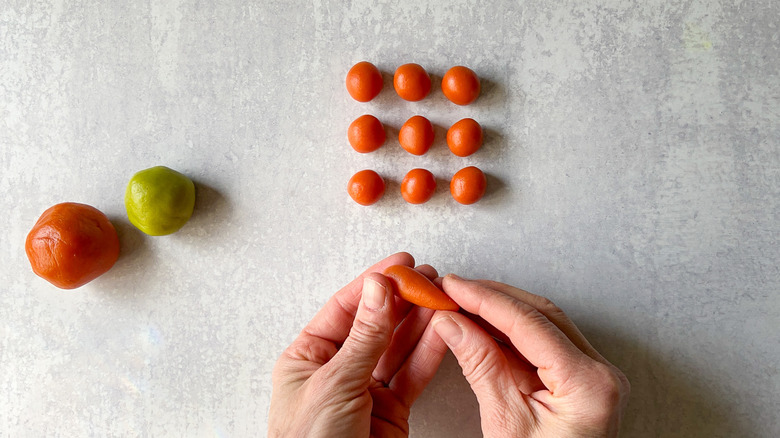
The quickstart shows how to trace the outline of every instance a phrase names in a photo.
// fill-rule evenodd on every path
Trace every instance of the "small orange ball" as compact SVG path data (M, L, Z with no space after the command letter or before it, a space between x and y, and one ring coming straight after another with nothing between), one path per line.
M478 201L482 198L486 191L487 181L483 172L476 167L472 166L459 170L453 177L450 184L450 190L454 199L461 204L467 205L472 204Z
M424 155L430 148L434 141L434 132L433 127L428 119L420 115L416 115L407 120L403 125L399 131L399 143L406 151L414 155Z
M348 129L348 139L350 144L354 150L360 153L368 153L377 150L386 141L386 133L383 125L376 117L367 114L359 117L351 123Z
M455 66L446 72L442 80L442 90L445 96L452 102L458 105L468 105L477 99L480 93L481 87L479 79L475 73L469 68L462 66Z
M374 204L383 196L385 189L385 184L382 178L373 170L367 169L358 172L351 177L348 183L347 191L351 198L359 204L366 206Z
M380 71L370 62L363 61L356 64L348 71L346 78L346 88L352 98L360 102L368 102L377 96L383 88L383 80Z
M120 243L115 229L105 214L90 205L67 202L52 206L43 213L27 236L25 244L25 250L34 272L60 289L75 289L91 281L109 270L119 257Z
M464 157L469 156L479 150L483 142L483 132L479 123L470 118L465 118L452 125L447 132L446 140L449 148L455 156Z
M398 67L394 75L394 87L398 95L405 100L414 102L419 101L426 97L430 93L431 87L431 82L430 77L423 67L418 64L410 63Z
M408 172L401 183L401 193L403 198L408 202L412 204L421 204L426 202L431 198L435 191L436 187L436 182L432 173L426 169L416 168Z

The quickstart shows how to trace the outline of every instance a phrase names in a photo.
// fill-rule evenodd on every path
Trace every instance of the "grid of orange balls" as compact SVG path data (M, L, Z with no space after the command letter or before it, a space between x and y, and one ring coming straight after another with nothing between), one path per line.
M470 68L456 65L446 72L442 80L441 89L446 98L458 105L469 105L478 98L481 90L479 78ZM409 63L396 68L393 79L393 85L398 96L405 100L415 102L424 99L431 91L431 77L420 64ZM360 102L368 102L375 98L383 88L382 74L372 63L365 61L355 64L346 75L346 88L352 98ZM387 138L383 124L374 115L366 114L354 120L348 128L348 140L353 149L360 153L370 153L381 147ZM479 150L483 142L483 133L480 124L471 118L465 118L451 125L447 132L446 139L448 147L456 156L467 157ZM483 172L475 166L468 166L456 172L450 182L450 192L454 199L461 204L468 205L479 201L485 193L487 181ZM434 130L430 120L420 115L415 115L407 120L399 130L399 143L409 153L420 156L428 152L434 141ZM348 193L356 203L367 206L376 203L385 193L385 183L381 176L371 169L365 169L352 176L348 183ZM437 184L432 173L426 169L416 168L407 173L401 183L401 195L410 204L423 204L433 196Z

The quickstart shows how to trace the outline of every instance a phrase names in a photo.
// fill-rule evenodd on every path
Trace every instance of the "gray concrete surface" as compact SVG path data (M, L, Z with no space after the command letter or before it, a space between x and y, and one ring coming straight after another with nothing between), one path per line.
M2 1L0 7L0 259L0 436L263 436L274 360L328 297L365 267L395 251L406 250L443 272L501 280L550 297L569 313L597 348L628 374L634 389L622 430L627 437L776 437L780 435L780 298L780 151L780 3L773 1L526 1L522 2L332 1ZM42 211L63 200L89 203L110 216L121 235L122 257L110 272L76 292L59 291L32 274L23 251L24 237ZM484 92L474 105L461 108L448 103L438 89L420 103L402 102L388 86L376 101L363 105L349 99L343 84L347 69L360 59L375 62L388 78L400 63L419 62L438 79L451 65L469 65L483 78ZM163 164L192 176L199 190L193 220L174 236L150 238L127 222L121 196L134 171ZM451 355L412 412L412 437L479 436L478 406ZM358 156L346 143L346 126L362 113L373 113L389 126L391 141L377 153ZM467 115L480 121L488 132L485 149L465 160L450 155L442 139L446 126ZM473 163L489 173L489 196L470 208L454 203L444 187L451 173ZM404 120L414 114L427 115L438 128L435 148L423 158L406 154L392 138ZM345 194L346 179L361 168L378 169L390 182L385 199L369 209L356 205ZM404 172L426 166L439 178L442 188L427 205L407 206L396 191Z

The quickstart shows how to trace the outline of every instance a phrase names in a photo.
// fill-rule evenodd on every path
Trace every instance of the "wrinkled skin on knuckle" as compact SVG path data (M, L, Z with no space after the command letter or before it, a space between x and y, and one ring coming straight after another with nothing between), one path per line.
M274 366L272 372L272 384L276 387L286 386L295 381L301 369L297 366L298 362L290 358L285 352L277 361Z
M291 387L297 387L307 380L316 371L320 368L320 365L326 363L338 351L334 344L310 343L304 338L299 338L282 353L274 365L272 372L272 384L276 387L286 390Z
M348 400L359 395L363 391L368 382L361 379L355 379L355 376L343 372L341 367L329 365L320 368L306 383L305 392L302 397L307 400L311 400L314 405L330 404Z
M338 350L335 344L329 341L324 341L321 339L314 339L313 335L306 334L301 336L291 345L284 351L283 356L293 360L311 362L322 365L326 363L335 355Z
M536 412L543 417L537 423L541 429L537 433L529 436L582 437L617 437L623 407L627 396L627 389L619 371L614 366L589 359L576 364L566 382L562 382L559 388L566 387L560 391L555 411L540 410Z
M619 374L613 366L599 362L594 362L589 371L585 380L580 383L582 390L576 396L576 402L571 406L569 411L573 418L572 426L580 425L584 430L592 432L596 436L616 436L621 414L621 408L625 401L626 389Z
M335 413L342 412L347 412L360 407L366 402L366 397L360 397L364 391L362 382L356 382L338 372L330 372L317 374L309 380L295 398L296 408L293 421L297 422L302 418L308 418L304 423L312 423L313 419L322 417L329 418L339 418Z
M385 324L374 321L368 321L360 319L355 319L349 336L360 343L362 345L372 345L389 343L393 330Z
M526 327L530 325L535 325L539 330L543 329L551 331L558 331L558 329L552 321L534 307L517 301L512 301L512 312L519 316L512 320L507 333L511 338L516 337L520 338L527 332Z
M519 332L519 328L532 322L538 322L539 324L548 325L552 328L554 325L544 314L534 307L518 301L513 301L512 303L514 312L524 317L525 321L520 318L515 318L512 323L511 330Z
M421 376L427 374L427 364L420 361L414 361L409 364L409 374L416 376ZM426 362L430 362L427 359Z
M554 321L561 326L560 328L565 331L567 327L572 331L577 331L577 327L565 312L552 301L543 297L544 303L540 310L550 321Z
M471 385L479 384L490 374L491 374L500 366L499 351L495 348L488 348L484 346L476 345L472 344L466 354L466 358L461 365L463 373Z
M355 319L349 337L352 342L345 342L340 349L346 356L351 358L350 363L358 367L362 366L364 361L371 360L362 354L367 345L387 345L393 332L374 322ZM360 380L356 380L354 375L343 372L343 368L330 360L316 370L306 384L308 388L339 388L339 393L354 396L366 386L367 382ZM314 392L312 396L318 396L320 392Z
M537 300L536 307L544 313L551 314L563 314L562 310L550 299L546 297L542 296L538 296Z

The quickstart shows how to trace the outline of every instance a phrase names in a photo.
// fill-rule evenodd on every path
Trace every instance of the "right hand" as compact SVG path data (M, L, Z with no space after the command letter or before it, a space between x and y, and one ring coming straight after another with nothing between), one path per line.
M620 420L630 392L630 385L625 375L596 351L568 317L548 299L501 283L481 280L469 281L449 274L442 281L443 290L471 316L449 311L437 311L432 321L435 330L453 352L479 402L482 430L485 437L614 437L618 435Z

